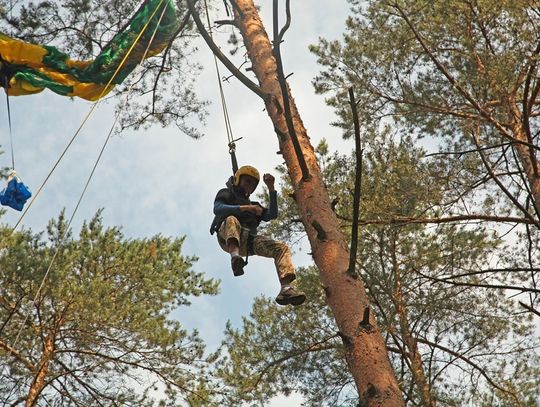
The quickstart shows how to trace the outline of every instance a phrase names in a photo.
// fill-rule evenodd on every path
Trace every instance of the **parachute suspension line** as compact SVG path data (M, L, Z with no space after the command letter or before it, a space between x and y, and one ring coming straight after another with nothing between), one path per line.
M64 240L68 233L72 222L80 205L105 149L110 139L119 117L119 113L116 113L114 122L109 131L102 147L81 194L66 227L65 231L60 238L58 245L35 295L32 303L35 305L39 295L52 268L52 266L63 244ZM23 329L30 315L30 310L26 316L24 321L21 326L13 343L12 348L15 348ZM159 23L158 23L153 33L141 60L141 63L145 59L155 36ZM142 34L146 29L149 23L147 23L135 40L133 45L129 50L127 54L128 55L140 38ZM150 21L154 16L164 0L162 0L158 6L157 6L149 20ZM125 99L126 101L133 88L134 84L132 84L126 93ZM161 21L165 13L165 6L158 22L162 22ZM124 59L119 66L122 66L127 58ZM98 104L98 100L94 105Z
M217 58L215 54L213 54L214 63L216 71L217 79L220 95L221 104L224 117L225 127L227 135L229 153L231 157L231 163L233 175L235 174L238 169L238 165L236 155L236 142L242 138L234 139L230 120L228 112L227 105ZM205 9L209 35L213 40L212 28L209 15L209 11L208 7L207 0L204 1Z
M146 30L150 22L165 0L161 0L160 2L133 42L131 46L104 88L95 103L94 102L78 128L59 157L34 195L17 222L12 229L12 232L20 225L26 214L40 194L45 185L67 152L98 105L101 101L101 99L124 65L136 45ZM148 47L144 54L145 56L148 51ZM151 39L153 40L155 32ZM151 44L152 40L148 43Z
M12 127L12 125L10 103L7 87L8 87L7 83L6 81L5 87L6 99L7 111L8 121L10 140L11 159L12 163L12 170L15 170L15 168L14 145ZM6 80L7 82L7 77Z
M12 170L15 170L14 145L12 126L12 122L10 105L10 101L8 92L9 84L9 76L6 70L4 61L0 55L0 85L4 90L6 94L6 100L8 124L9 128L10 142L11 157L12 165Z

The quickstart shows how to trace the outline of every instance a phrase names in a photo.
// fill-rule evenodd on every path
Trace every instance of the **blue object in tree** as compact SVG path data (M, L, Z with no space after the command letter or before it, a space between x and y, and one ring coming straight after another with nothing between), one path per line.
M19 211L23 209L25 202L30 198L32 194L28 188L18 177L14 171L10 175L6 186L0 193L0 203L5 206L8 206Z

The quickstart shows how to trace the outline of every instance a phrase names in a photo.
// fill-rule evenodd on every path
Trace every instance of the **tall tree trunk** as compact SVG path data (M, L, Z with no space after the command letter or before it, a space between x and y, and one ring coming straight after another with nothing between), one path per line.
M532 145L532 140L527 135L527 129L530 133L530 124L523 121L523 114L519 110L515 98L511 98L508 102L510 109L510 118L512 125L512 131L515 138L518 142L515 147L524 172L529 185L530 192L530 196L539 211L540 211L540 166L535 149Z
M272 53L272 46L252 0L236 0L235 21L241 32L255 74L264 93L268 95L265 101L266 109L272 121L280 142L280 149L285 160L292 183L299 212L310 242L315 262L318 266L327 297L327 301L334 315L341 336L346 347L346 359L359 393L359 406L380 407L404 406L400 390L390 363L383 338L373 315L368 313L369 305L362 281L348 273L349 249L335 214L332 210L329 197L323 182L314 151L294 102L289 92L293 122L307 166L310 176L308 180L304 180L287 127L282 96L278 78L276 61Z
M32 407L36 406L39 397L44 387L46 377L49 371L49 365L54 353L54 334L51 333L47 336L43 345L43 351L35 373L34 379L30 387L27 398L25 403L25 407Z

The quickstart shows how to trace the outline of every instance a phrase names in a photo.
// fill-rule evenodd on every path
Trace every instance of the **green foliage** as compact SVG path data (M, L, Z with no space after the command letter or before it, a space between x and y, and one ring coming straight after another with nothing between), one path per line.
M427 135L451 130L468 114L476 117L478 113L449 80L448 75L470 93L478 103L502 102L502 98L511 94L536 46L538 26L534 24L535 3L530 1L502 1L495 4L490 1L469 2L461 0L442 1L374 0L361 7L354 1L354 15L347 20L347 30L342 42L329 42L324 40L311 48L327 70L319 75L315 82L317 90L323 92L333 89L341 89L331 101L344 114L345 90L352 85L370 101L360 104L362 113L373 112L375 119L391 112L399 115L398 119L409 122ZM506 106L502 103L494 106L490 113L506 118ZM443 71L435 64L433 57L444 67Z
M3 227L0 263L0 359L3 367L0 380L0 393L3 403L10 403L27 395L36 373L35 367L43 363L48 370L43 389L39 389L42 401L56 405L92 405L106 403L135 406L151 404L158 388L163 390L163 399L175 403L186 397L195 398L204 366L204 344L196 332L187 332L179 322L167 318L172 309L190 304L190 297L217 293L218 286L216 282L191 269L196 258L181 256L183 238L171 239L159 235L144 239L125 239L118 228L104 228L99 212L90 222L84 224L78 237L74 239L66 230L67 225L63 214L56 220L50 222L45 235L25 231L11 234L9 229ZM47 338L52 338L54 349L49 355L44 347ZM61 238L65 233L65 242L60 246Z
M478 198L486 199L486 214L523 213L516 203L528 206L527 190L533 188L523 174L523 162L537 153L534 147L527 153L517 153L509 143L520 130L535 135L539 128L537 94L533 91L538 75L537 53L538 23L538 5L533 1L452 1L372 0L367 2L351 1L353 11L341 42L322 40L311 48L324 68L314 81L316 91L328 94L328 103L335 108L346 136L352 135L352 123L347 91L352 86L357 96L360 120L365 129L378 128L382 125L391 125L395 134L411 136L415 140L422 140L432 151L439 150L441 165L461 172L462 178L454 178L455 212L465 212L462 202L478 204ZM498 184L493 182L477 151L479 146L498 178ZM498 195L496 207L490 206L489 195ZM524 112L526 98L530 111ZM531 141L537 146L538 138Z
M495 405L516 406L525 399L533 400L540 395L538 362L538 343L530 316L521 312L516 301L503 289L479 287L493 285L521 286L526 273L490 271L491 264L511 269L520 264L516 257L506 255L510 248L485 224L474 222L437 222L449 215L445 201L453 195L448 191L460 172L447 170L425 154L422 149L413 147L410 138L396 140L389 132L367 141L363 158L362 193L357 263L379 323L386 337L391 359L406 399L413 405L422 405L420 377L412 369L411 352L419 352L430 395L438 404L448 406L481 406L488 398ZM243 400L262 403L274 394L296 390L305 396L307 405L335 406L355 405L354 386L347 374L341 342L325 305L325 296L313 269L299 271L301 283L309 302L298 309L282 310L266 299L256 300L250 316L239 330L228 328L224 345L229 355L223 361L219 373L230 390L233 403ZM354 181L354 156L332 155L324 141L317 149L330 195L338 199L335 209L346 233L350 230ZM289 242L298 239L300 229L294 220L297 216L293 199L289 197L281 200L281 223L271 229ZM332 349L316 350L322 342Z

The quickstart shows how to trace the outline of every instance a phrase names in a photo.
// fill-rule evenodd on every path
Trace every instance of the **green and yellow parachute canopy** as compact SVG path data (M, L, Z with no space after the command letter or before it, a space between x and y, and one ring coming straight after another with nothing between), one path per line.
M80 61L70 59L68 55L51 46L33 44L11 38L0 32L0 71L8 95L25 95L37 93L47 88L61 95L82 97L87 100L95 101L107 94L116 84L120 84L131 72L140 61L148 47L147 57L160 53L173 37L180 24L172 0L145 0L125 29L117 34L94 60Z

